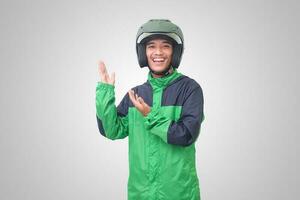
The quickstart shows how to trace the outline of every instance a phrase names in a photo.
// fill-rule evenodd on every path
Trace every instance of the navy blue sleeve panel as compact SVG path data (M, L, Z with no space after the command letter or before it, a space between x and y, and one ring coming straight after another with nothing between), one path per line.
M121 101L117 107L117 115L121 117L123 117L127 116L128 112L129 104L129 97L128 93L126 93Z
M176 122L172 121L169 127L167 135L167 140L169 144L172 144L184 146L188 146L195 142L198 137L200 130L201 123L204 119L203 110L203 104L204 102L202 89L199 85L195 88L194 88L184 101L182 106L182 110L180 119Z
M102 121L97 115L96 113L97 125L98 125L98 129L101 135L103 135L105 138L106 136L103 126Z

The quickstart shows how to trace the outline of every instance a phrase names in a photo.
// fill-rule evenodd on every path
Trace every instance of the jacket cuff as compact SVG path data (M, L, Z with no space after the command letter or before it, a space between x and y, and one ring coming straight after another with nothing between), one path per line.
M144 123L147 130L150 130L153 126L152 122L154 117L158 115L159 110L154 108L151 108L151 110L148 114L148 115L144 117Z
M168 130L170 125L172 121L164 116L160 113L158 108L152 108L149 114L145 117L144 118L144 123L146 130L148 130L150 133L155 135L159 137L166 143L168 143L167 140Z
M115 87L115 86L110 84L99 81L97 83L96 89L103 89L108 90L116 88Z

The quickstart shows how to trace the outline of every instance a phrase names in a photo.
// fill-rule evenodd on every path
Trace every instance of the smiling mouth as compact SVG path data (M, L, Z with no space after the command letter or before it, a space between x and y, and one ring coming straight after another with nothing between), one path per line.
M151 60L155 63L162 63L166 60L162 58L155 58Z

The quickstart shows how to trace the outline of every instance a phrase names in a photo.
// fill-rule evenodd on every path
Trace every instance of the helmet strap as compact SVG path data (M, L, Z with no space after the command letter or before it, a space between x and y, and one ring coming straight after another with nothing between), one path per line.
M170 74L170 70L172 67L171 63L169 66L169 67L164 70L165 71L160 72L156 72L152 70L148 65L148 67L151 72L152 73L156 75L161 75L166 76Z

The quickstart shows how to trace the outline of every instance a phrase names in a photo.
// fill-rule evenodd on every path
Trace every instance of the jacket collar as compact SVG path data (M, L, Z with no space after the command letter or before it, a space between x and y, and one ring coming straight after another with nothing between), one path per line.
M151 85L153 89L164 88L171 84L172 82L181 76L182 76L182 74L178 72L176 68L173 68L173 72L167 75L160 78L154 78L149 70L148 77L148 81Z

